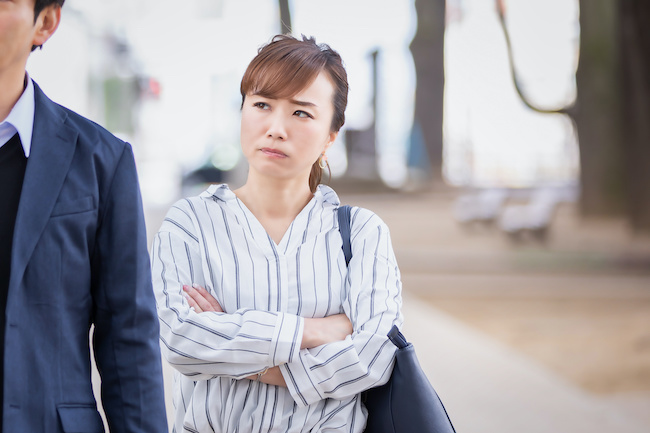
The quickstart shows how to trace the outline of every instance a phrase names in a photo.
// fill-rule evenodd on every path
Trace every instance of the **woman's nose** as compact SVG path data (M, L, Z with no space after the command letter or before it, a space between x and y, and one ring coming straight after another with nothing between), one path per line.
M285 121L281 113L273 113L270 117L267 132L267 137L275 139L284 140L287 138L287 133L286 128Z

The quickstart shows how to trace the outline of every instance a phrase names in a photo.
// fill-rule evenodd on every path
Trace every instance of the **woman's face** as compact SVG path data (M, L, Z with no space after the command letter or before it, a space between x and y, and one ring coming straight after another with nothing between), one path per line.
M334 89L327 75L322 71L310 85L289 99L273 99L251 94L246 95L242 109L241 128L241 143L243 152L249 163L251 171L263 176L281 179L303 179L307 186L311 167L321 154L326 151L336 138L337 133L330 131L334 108L332 101Z

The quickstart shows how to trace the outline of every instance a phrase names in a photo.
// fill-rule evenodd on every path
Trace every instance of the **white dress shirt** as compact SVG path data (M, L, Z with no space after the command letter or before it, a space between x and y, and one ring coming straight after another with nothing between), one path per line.
M291 224L279 245L273 241L256 218L226 185L214 185L199 196L178 201L170 210L154 240L152 248L152 272L160 322L163 353L175 370L175 432L362 432L365 425L366 412L358 395L362 390L387 382L391 371L396 348L385 336L394 324L401 325L401 282L387 227L373 212L355 207L352 211L352 259L347 269L337 219L338 197L332 189L321 185L312 199ZM353 323L354 333L345 340L311 349L300 349L305 317L324 317L343 312ZM218 301L226 313L192 311L183 295L182 285L194 283L204 286ZM244 378L272 366L279 366L288 388L269 385Z
M30 153L35 110L34 91L34 84L26 73L26 80L27 84L21 96L12 109L7 118L0 123L0 147L4 146L17 132L19 134L26 158Z

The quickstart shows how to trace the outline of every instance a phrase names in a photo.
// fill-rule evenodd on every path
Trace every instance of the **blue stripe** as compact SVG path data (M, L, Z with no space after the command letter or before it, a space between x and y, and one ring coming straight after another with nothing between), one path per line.
M227 236L230 243L233 258L235 267L235 283L236 303L236 307L239 311L240 307L241 309L240 286L239 263L238 256L236 251L227 217L225 208L221 207L223 221L226 231ZM222 273L223 275L223 268Z

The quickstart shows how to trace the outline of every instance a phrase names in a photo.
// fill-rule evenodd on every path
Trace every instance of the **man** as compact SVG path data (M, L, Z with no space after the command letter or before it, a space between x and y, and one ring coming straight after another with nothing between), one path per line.
M57 29L64 0L0 0L0 202L0 339L5 340L0 344L2 429L3 433L72 432L103 432L103 426L92 391L89 334L90 327L94 323L93 346L95 359L102 379L102 401L111 432L137 432L158 433L167 432L164 402L157 319L152 289L143 214L132 150L129 146L92 122L50 101L26 74L25 67L30 52L47 41Z

